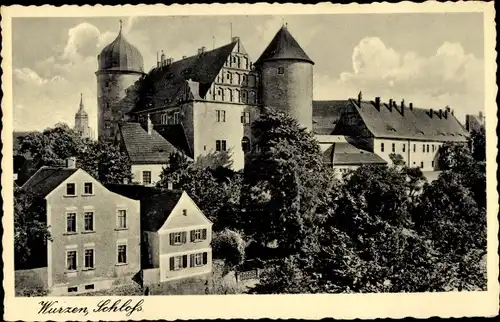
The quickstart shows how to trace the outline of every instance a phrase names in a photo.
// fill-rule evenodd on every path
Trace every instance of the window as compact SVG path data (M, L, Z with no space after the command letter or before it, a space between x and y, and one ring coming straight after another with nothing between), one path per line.
M85 212L84 215L84 230L87 231L94 231L94 223L93 218L94 220L93 212Z
M425 144L423 144L422 147L422 152L426 153L425 152Z
M222 110L216 110L216 121L219 122L225 122L226 118L226 111Z
M190 238L191 242L194 242L204 240L207 238L207 230L205 229L199 229L195 230L192 230L190 233Z
M413 152L416 152L416 144L414 144L413 147Z
M118 256L117 260L118 264L126 264L127 262L127 246L125 245L118 245Z
M78 287L68 287L68 293L78 292L76 291L78 291Z
M221 151L226 151L226 140L216 140L216 151L220 152Z
M66 231L68 233L76 233L76 213L68 213L66 219L67 226Z
M424 166L424 162L421 162L421 163L420 167L423 168Z
M117 223L117 227L121 229L127 228L127 217L126 210L118 210Z
M244 74L242 78L243 80L242 85L247 85L247 76L245 75Z
M395 152L395 143L392 143L392 152Z
M185 232L178 232L174 233L170 233L170 245L174 245L185 244L186 242L187 233Z
M242 148L243 152L247 152L250 151L251 145L250 146L250 141L248 137L243 137L241 144L242 144Z
M67 183L66 188L66 195L71 196L75 196L76 194L76 187L75 183Z
M190 254L190 267L195 267L202 266L207 264L207 257L208 257L206 252L202 253Z
M430 147L428 143L427 145L427 153L431 152L430 151Z
M284 74L284 67L278 67L278 74Z
M143 177L143 184L151 184L151 171L143 171L142 175Z
M241 123L246 124L250 123L250 112L242 112L241 115Z
M435 152L435 146L433 143L432 148L432 152Z
M84 194L91 195L93 194L93 184L91 182L87 182L85 183L84 184Z
M168 115L165 113L161 115L161 124L167 124L168 122Z
M94 267L94 250L92 249L87 249L85 250L84 261L84 267L87 269L93 269Z
M85 290L93 290L94 288L94 284L87 284L89 285L85 285Z
M405 149L406 145L404 144L402 144L402 152L405 152Z
M67 270L71 271L77 269L77 252L75 251L68 251L66 255L67 259L67 263L66 266Z
M233 63L236 63L237 62L237 58L235 57L233 57Z
M381 143L381 152L384 152L384 143Z
M171 271L175 270L179 270L187 267L187 255L183 255L181 256L175 256L170 258L170 269Z
M431 163L432 168L434 168L435 164L434 160L433 162L432 160Z
M179 112L175 112L173 115L173 122L174 124L178 124L180 123L179 120Z

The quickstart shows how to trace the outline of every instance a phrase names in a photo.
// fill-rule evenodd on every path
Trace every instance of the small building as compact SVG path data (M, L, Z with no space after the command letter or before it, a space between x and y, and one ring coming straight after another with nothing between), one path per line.
M466 115L466 123L465 125L466 129L469 133L473 131L478 131L483 127L485 126L485 117L484 117L482 112L478 112L480 113L478 115L474 115L470 114Z
M142 255L142 271L144 284L167 282L180 279L210 274L212 270L212 251L211 247L212 231L212 223L203 213L186 192L130 185L108 185L108 189L140 201L141 205Z
M336 175L340 178L345 173L351 170L355 170L359 167L365 165L387 165L387 161L374 153L366 150L360 149L349 143L346 137L338 136L315 136L320 139L320 147L322 147L323 156L325 164L331 165L336 170ZM325 143L325 141L329 141L328 137L333 141L329 144Z
M132 278L140 269L140 203L135 200L125 197L110 191L88 173L76 167L76 159L69 158L66 167L42 167L29 179L24 184L21 189L33 193L43 199L46 219L52 241L47 242L46 257L38 253L34 255L41 260L46 260L47 278L46 284L51 295L61 295L86 292L109 288L113 285L131 282Z
M128 156L131 162L132 181L147 186L154 186L160 179L160 175L165 167L167 166L172 153L178 153L186 156L187 159L190 159L185 152L176 147L168 141L154 129L150 120L144 128L140 123L130 122L124 123L119 126L119 131L116 139L121 148Z

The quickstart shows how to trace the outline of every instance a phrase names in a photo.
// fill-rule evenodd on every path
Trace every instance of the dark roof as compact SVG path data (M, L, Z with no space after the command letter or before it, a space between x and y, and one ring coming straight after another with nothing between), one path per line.
M102 50L98 57L99 71L104 70L131 71L141 73L143 72L143 58L139 50L128 42L123 35L120 27L120 31L116 39L111 43L102 49Z
M468 134L458 120L449 112L442 112L441 116L438 115L438 111L434 110L431 116L430 109L423 109L414 107L411 109L406 105L402 114L400 105L389 109L387 104L381 102L379 111L373 102L362 101L359 107L355 100L350 100L371 133L376 137L444 141L466 141Z
M333 130L334 129L342 114L350 106L350 102L347 100L332 100L328 101L313 101L312 107L313 109L313 131L315 134L326 135L332 134Z
M130 185L110 184L105 186L111 191L132 199L140 200L141 216L141 229L145 231L156 231L160 229L167 219L178 202L182 194L182 191L176 190L168 190L150 187L146 187L138 185Z
M30 178L26 181L22 187L23 190L30 191L35 194L44 197L56 188L65 180L75 173L78 169L63 168L57 167L53 167L43 166Z
M157 107L174 106L180 101L186 100L186 91L191 95L190 99L198 99L205 96L227 59L237 43L237 40L227 45L171 63L167 65L154 68L147 74L142 82L149 89L151 97L147 101L137 105L132 112L139 112L143 110Z
M277 33L255 64L256 65L260 64L266 61L281 60L294 60L305 61L314 64L314 63L308 56L304 51L285 26L283 26Z
M338 143L334 143L331 148L330 154L334 156L330 159L334 166L337 165L352 165L375 164L387 164L387 162L375 153L357 148L351 144L346 142L342 142Z
M164 164L168 163L171 153L180 151L176 147L169 142L155 130L153 128L150 135L139 123L132 122L120 124L120 136L123 144L130 159L133 164Z
M193 158L193 153L187 138L185 132L184 128L182 124L170 124L168 125L155 125L154 129L169 142L178 149L184 153L184 154Z

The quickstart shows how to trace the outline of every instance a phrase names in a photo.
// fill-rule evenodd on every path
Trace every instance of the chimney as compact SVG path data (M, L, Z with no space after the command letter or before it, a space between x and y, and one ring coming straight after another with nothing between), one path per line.
M451 115L454 115L454 110L451 110Z
M443 114L443 113L442 109L439 109L438 114L439 118L442 118Z
M202 54L203 50L202 52L202 48L199 48L198 51L198 55Z
M401 115L404 116L404 112L405 106L404 98L401 102Z
M483 115L482 111L479 111L479 115L478 115L481 120L483 119Z
M157 52L157 67L161 66L160 65L159 56L159 52Z
M446 120L448 115L448 110L446 110L443 112L443 116Z
M393 112L392 111L393 103L393 99L390 99L389 102L388 107L389 111Z
M168 58L166 61L166 65L171 65L173 62L173 58Z
M66 168L71 169L76 169L76 158L74 157L70 157L66 159Z
M412 110L413 110L413 104L411 101L409 104L409 109Z
M147 132L150 136L152 134L153 126L153 124L151 120L150 114L148 114L147 117Z
M183 57L182 55L182 59L186 59L188 57L184 55Z
M240 40L240 37L234 36L236 37L232 37L232 42L236 42Z
M361 107L362 94L361 90L358 95L358 106Z
M163 66L165 65L165 55L162 49L161 59L160 60L160 65Z
M375 106L378 111L380 111L380 97L375 97Z
M433 110L431 107L429 111L430 118L433 118Z
M204 53L206 52L206 47L204 46L202 47L201 48L201 52Z

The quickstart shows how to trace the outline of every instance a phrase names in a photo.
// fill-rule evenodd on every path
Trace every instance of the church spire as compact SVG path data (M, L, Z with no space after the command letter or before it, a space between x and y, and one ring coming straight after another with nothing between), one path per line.
M81 93L79 108L77 114L76 112L76 117L88 116L87 115L87 114L85 110L84 109L83 98L83 94Z

